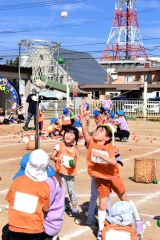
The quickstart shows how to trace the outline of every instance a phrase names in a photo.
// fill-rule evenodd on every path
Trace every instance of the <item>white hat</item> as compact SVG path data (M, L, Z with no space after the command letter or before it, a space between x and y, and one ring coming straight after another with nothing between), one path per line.
M123 201L118 201L112 206L111 211L111 216L108 216L106 217L107 221L111 223L111 224L115 224L123 226L131 225L135 225L134 210L132 206L129 202Z
M47 173L47 169L49 162L49 156L46 152L41 149L38 149L34 151L30 154L30 156L29 160L26 166L25 173L25 175L32 179L33 180L39 182L45 181L48 178Z

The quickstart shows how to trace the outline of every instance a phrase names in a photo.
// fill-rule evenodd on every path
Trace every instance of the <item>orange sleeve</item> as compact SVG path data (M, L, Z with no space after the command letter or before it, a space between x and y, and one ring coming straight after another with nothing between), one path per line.
M110 157L115 157L117 150L118 150L117 147L116 147L112 145L110 145L108 151Z
M10 202L8 203L13 203L14 199L15 192L14 187L14 183L16 182L13 182L6 196L6 201Z

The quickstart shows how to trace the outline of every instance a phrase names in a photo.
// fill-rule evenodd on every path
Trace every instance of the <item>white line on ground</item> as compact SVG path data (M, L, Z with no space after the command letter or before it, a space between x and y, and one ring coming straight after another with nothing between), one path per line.
M140 213L140 216L148 217L153 219L155 216L153 215L142 213Z
M138 206L145 203L147 201L160 196L160 191L158 192L154 192L156 193L149 194L145 197L142 199L137 201L136 205Z
M147 196L152 193L128 193L127 191L127 195L130 196ZM78 194L75 196L79 197L83 197L81 198L86 197L90 197L90 194ZM117 195L116 194L112 194L109 196L113 197L117 197Z
M62 237L59 238L62 240L71 240L72 238L76 239L76 237L77 237L84 234L90 230L90 228L88 227L83 227L80 229L75 231L70 234L67 234Z
M143 156L147 156L152 154L160 152L160 148L158 148L152 151L149 151L149 152L136 155L126 158L123 159L123 161L127 161L131 159Z
M21 159L21 157L17 157L17 158L3 159L0 160L0 163L3 163L15 161Z
M81 229L71 233L72 234L67 234L62 237L61 236L61 240L69 240L73 238L73 239L77 239L75 238L84 234L90 230L91 229L87 229L84 227L82 228ZM148 193L146 197L145 196L142 200L138 200L137 203L135 200L135 204L138 206L149 200L151 200L151 199L159 196L160 194L160 192L156 192L156 193L152 194L149 196L148 197L149 193ZM154 216L147 214L141 214L144 216L148 217L153 218Z
M14 136L16 135L7 135L3 136L0 136L0 138L4 138L9 137L9 138Z
M19 145L23 145L23 143L14 143L12 144L4 144L0 145L0 147L4 147L2 148L6 147L10 147Z

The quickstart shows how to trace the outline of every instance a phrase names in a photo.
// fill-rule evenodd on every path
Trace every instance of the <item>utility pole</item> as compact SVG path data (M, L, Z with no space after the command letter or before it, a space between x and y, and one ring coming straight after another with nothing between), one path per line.
M143 107L143 117L146 118L147 116L147 98L148 84L148 75L145 75L144 78L144 87L143 100L144 98Z

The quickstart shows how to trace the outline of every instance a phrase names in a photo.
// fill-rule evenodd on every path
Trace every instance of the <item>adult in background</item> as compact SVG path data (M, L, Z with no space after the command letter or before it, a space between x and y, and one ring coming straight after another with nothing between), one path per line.
M26 132L28 130L28 126L30 121L33 115L34 119L34 125L36 129L36 106L37 102L36 89L32 89L32 94L29 94L26 100L27 103L29 104L28 109L28 113L26 121L24 126L23 127L23 128Z
M107 107L110 111L112 108L112 106L113 104L111 100L109 95L106 95L105 98L106 99L102 101L102 106L105 110Z
M116 114L118 115L118 119L116 120L117 128L117 132L115 133L115 137L118 138L119 138L119 140L123 142L127 141L130 135L128 124L127 120L126 120L124 111L120 110L122 111L117 111Z

